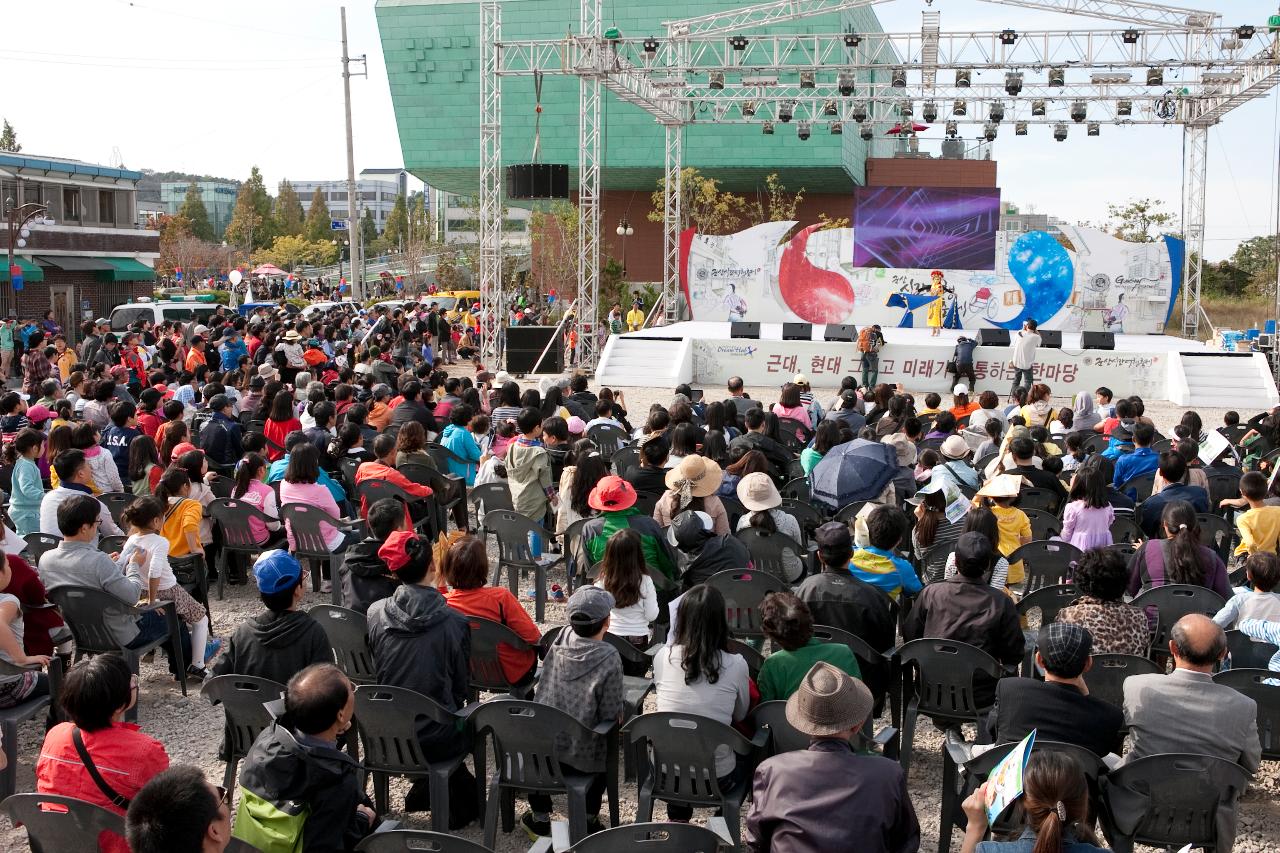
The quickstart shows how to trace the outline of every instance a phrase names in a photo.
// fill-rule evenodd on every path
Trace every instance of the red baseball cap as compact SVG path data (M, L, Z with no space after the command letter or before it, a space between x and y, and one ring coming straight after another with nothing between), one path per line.
M384 561L391 572L397 572L416 559L420 557L425 548L425 544L412 530L398 530L391 533L378 550L378 556Z

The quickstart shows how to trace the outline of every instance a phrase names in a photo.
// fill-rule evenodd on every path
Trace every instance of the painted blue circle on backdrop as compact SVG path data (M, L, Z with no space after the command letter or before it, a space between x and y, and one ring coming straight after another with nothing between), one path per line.
M1013 319L995 323L999 327L1018 330L1028 318L1042 324L1055 316L1071 298L1074 281L1074 265L1068 252L1053 236L1043 231L1032 231L1021 235L1010 248L1008 260L1009 271L1024 293L1024 304L1021 312Z

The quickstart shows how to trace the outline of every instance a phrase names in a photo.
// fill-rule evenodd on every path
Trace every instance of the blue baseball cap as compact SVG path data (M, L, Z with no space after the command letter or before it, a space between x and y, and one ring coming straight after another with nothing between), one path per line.
M297 584L302 574L302 567L298 560L285 550L276 549L263 552L254 563L253 572L260 592L270 594L282 591Z

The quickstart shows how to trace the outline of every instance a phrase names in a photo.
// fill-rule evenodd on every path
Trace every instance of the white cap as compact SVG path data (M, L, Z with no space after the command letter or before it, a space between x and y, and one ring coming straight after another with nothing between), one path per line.
M968 385L962 382L956 384L953 389L953 395L967 395L969 391Z

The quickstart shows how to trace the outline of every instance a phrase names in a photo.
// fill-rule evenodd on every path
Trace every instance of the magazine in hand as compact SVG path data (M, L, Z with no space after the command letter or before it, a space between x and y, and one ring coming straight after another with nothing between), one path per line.
M987 781L985 795L988 823L994 824L999 815L1012 803L1022 795L1024 790L1024 772L1036 735L1036 730L1033 730L996 765Z

